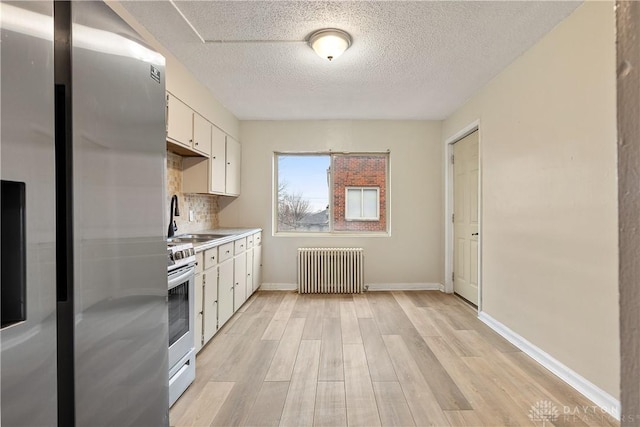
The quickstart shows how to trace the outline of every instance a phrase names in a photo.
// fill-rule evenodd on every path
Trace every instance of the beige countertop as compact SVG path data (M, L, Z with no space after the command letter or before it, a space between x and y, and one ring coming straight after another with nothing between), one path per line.
M218 228L216 229L209 229L191 233L188 234L210 234L223 235L226 237L221 237L210 241L194 243L195 252L201 252L208 249L243 238L262 231L262 228Z

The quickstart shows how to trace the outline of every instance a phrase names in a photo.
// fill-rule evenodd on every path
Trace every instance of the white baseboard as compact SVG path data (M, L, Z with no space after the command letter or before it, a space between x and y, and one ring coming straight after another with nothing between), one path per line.
M370 284L365 284L365 288L369 291L393 291L416 290L438 290L443 291L444 289L443 285L439 283L368 283Z
M444 287L439 283L373 283L371 284L364 284L366 289L368 286L368 291L392 291L415 290L438 290L443 291ZM297 284L293 283L262 283L260 290L277 290L288 291L297 289Z
M283 291L287 291L296 290L297 288L297 284L295 283L262 283L262 284L259 289L264 290Z
M621 407L620 401L615 398L568 367L503 324L484 312L480 312L478 318L492 329L536 361L593 402L602 409L618 420L620 420Z

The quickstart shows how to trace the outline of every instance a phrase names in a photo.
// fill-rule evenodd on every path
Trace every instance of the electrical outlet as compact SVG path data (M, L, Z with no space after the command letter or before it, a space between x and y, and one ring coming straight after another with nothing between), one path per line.
M193 210L189 210L189 221L192 222L194 221L194 212Z

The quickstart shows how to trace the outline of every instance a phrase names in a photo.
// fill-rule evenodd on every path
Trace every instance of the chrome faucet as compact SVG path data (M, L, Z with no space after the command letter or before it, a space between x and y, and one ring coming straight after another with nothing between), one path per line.
M171 199L170 208L170 221L168 229L168 237L173 237L175 232L178 228L176 223L174 219L174 215L176 216L180 216L178 204L178 199L177 195L173 195ZM174 204L175 201L175 206Z

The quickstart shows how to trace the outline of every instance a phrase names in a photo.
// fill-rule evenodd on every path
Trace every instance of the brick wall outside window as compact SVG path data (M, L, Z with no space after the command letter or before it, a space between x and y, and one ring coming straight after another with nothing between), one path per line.
M386 220L386 187L387 155L334 155L332 167L333 189L333 225L335 231L366 231L375 232L386 231L387 227ZM380 205L379 209L380 217L379 221L346 221L345 216L345 207L346 187L364 187L379 188Z

